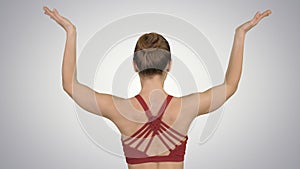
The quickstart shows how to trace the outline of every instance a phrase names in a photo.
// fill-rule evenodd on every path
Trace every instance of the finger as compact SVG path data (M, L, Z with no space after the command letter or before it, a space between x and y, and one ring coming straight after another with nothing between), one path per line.
M267 16L271 14L273 12L271 10L267 10L261 14L261 16L262 18Z
M46 6L43 6L43 9L46 11L50 9Z
M45 14L50 16L51 14L52 16L52 11L48 8L46 7L42 8L46 11L44 12Z
M258 19L259 18L261 14L259 10L257 13L256 11L255 17L254 15L253 19Z
M261 20L265 17L271 14L272 13L271 10L267 10L265 11L261 14L260 15L256 22L260 22L260 20Z
M55 16L61 20L63 19L61 15L58 13L57 9L54 8L53 13Z
M53 19L58 22L60 22L60 18L56 15L54 11L56 10L51 11L49 8L45 7L44 6L45 12L44 13L51 17Z
M255 25L256 25L260 18L261 13L259 11L257 12L256 13L252 19L247 23L254 26Z
M47 7L43 7L43 8L45 12L45 14L49 15L49 14L53 12Z
M51 17L49 18L55 19L53 20L58 20L58 19L54 14L53 12L48 12L47 15Z
M52 11L48 8L46 7L42 8L46 11L44 13L50 16L54 16L54 11Z
M55 15L59 15L58 10L57 12L57 8L56 10L54 7L53 12Z

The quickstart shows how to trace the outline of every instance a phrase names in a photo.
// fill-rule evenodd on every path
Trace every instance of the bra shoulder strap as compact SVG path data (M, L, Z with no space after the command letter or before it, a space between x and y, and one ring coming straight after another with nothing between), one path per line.
M135 96L138 101L142 106L148 117L148 118L152 118L154 117L149 109L149 108L143 98L142 98L139 94ZM172 95L167 95L167 96L162 105L157 116L159 118L161 118L163 114L164 113L166 108L173 97Z

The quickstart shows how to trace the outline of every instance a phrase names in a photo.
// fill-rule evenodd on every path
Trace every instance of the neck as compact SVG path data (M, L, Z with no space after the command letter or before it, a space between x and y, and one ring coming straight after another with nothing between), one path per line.
M158 91L162 92L166 94L163 87L164 86L164 82L166 77L166 75L154 75L150 77L148 77L140 76L141 88L142 88L140 92L141 95L149 96L152 92L157 91Z

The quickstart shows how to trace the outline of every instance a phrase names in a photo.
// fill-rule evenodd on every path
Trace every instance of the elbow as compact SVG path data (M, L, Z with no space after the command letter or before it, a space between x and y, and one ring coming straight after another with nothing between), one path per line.
M72 97L72 85L68 85L64 84L61 86L63 86L63 90L71 97Z
M226 89L227 93L226 91L227 94L226 95L226 101L228 99L235 94L238 88L238 85L225 85L227 86Z

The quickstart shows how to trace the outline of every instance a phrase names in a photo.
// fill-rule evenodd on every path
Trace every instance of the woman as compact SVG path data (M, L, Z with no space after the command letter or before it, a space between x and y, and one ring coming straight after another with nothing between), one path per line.
M262 13L256 12L254 18L236 28L232 50L224 82L203 92L198 92L180 97L175 97L168 94L163 88L164 82L171 67L172 63L169 42L161 35L153 32L142 35L138 40L135 49L133 64L134 69L139 75L142 88L140 92L134 97L125 99L107 94L97 92L79 82L76 75L76 27L67 19L59 14L56 9L52 10L44 6L44 13L52 18L65 30L67 35L62 66L62 83L64 91L81 107L90 112L110 119L117 127L120 131L122 135L121 139L127 163L129 169L156 169L163 168L182 169L184 165L184 159L186 144L188 139L187 134L188 129L193 119L200 115L208 113L217 109L223 104L236 92L241 75L244 43L246 33L256 25L263 18L271 14L270 9Z

